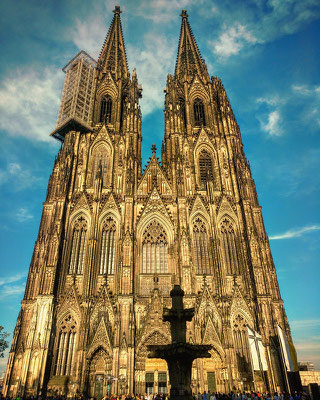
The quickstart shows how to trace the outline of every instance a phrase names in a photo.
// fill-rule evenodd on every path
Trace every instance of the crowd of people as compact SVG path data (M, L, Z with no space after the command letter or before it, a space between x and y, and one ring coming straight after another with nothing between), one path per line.
M277 393L272 394L268 392L263 393L257 392L235 392L231 391L230 393L210 393L210 390L208 393L204 392L204 393L193 394L194 400L311 400L309 393L303 392L290 394L285 392ZM142 395L138 394L116 395L114 394L105 396L101 399L95 398L91 398L81 395L75 396L72 400L171 400L167 393L163 393L161 394L146 394ZM0 393L0 400L44 400L40 397L36 398L32 396L30 397L22 397L18 396L15 398L8 396L5 397ZM67 400L67 396L57 396L53 397L47 396L45 400Z

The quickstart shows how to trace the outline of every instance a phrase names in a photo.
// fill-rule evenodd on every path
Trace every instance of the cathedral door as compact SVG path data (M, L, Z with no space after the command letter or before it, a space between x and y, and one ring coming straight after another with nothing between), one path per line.
M95 376L94 396L97 400L101 400L104 396L103 390L104 380L104 375L100 374Z
M208 391L209 392L210 390L210 393L215 393L216 391L216 383L215 372L207 372Z
M146 387L145 393L146 392L148 394L153 394L154 392L154 373L146 373L145 377Z

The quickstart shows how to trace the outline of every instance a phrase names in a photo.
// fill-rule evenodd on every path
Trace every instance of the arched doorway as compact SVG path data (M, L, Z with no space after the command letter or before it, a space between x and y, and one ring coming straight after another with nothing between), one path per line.
M103 348L99 348L94 352L89 361L88 368L88 392L89 396L98 399L100 399L104 397L110 389L108 391L108 384L106 376L111 373L112 367L112 361L109 355Z
M204 391L212 393L219 392L228 392L227 383L226 369L224 366L222 358L219 352L214 348L208 352L210 352L211 356L210 358L202 359L197 359L193 361L192 368L192 389L193 393L204 392Z
M168 373L167 364L165 360L159 359L146 359L145 366L145 393L149 394L156 393L168 393L169 378Z

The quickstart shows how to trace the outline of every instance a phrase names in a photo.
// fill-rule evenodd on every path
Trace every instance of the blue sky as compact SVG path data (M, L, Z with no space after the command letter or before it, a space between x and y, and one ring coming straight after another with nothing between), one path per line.
M163 115L164 90L167 73L173 73L177 50L181 19L179 15L183 8L187 9L191 25L203 57L207 63L210 74L221 77L241 129L246 156L250 162L277 271L282 295L300 360L314 361L320 370L320 297L319 293L320 225L319 201L320 197L320 57L319 47L320 27L320 5L318 0L252 0L248 1L174 0L129 0L119 2L130 70L136 67L139 80L143 87L142 111L143 115L142 141L143 161L147 162L153 140L160 149L164 130ZM1 309L0 324L12 335L24 290L26 278L39 225L48 180L59 145L49 134L55 126L64 77L61 69L81 48L97 58L113 15L114 1L78 1L2 0L0 7L0 38L2 49L0 69L0 178L1 224L0 305ZM5 360L0 360L0 376L5 369Z

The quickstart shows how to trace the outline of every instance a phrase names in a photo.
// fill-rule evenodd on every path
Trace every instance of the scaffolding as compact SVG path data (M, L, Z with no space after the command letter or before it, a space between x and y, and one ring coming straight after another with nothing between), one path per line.
M66 74L60 107L58 116L56 129L50 134L60 140L63 140L65 134L69 129L84 130L92 130L92 115L94 98L95 72L97 62L84 51L81 51L62 69Z

